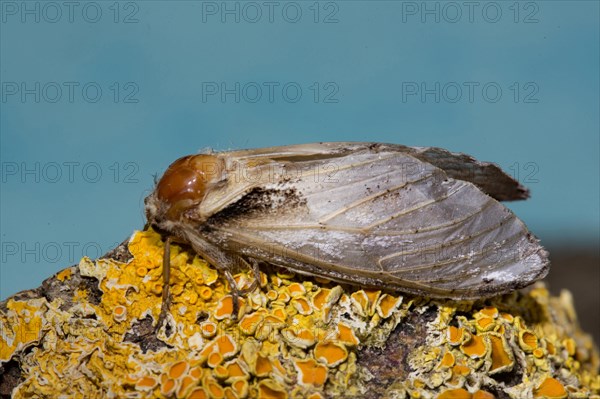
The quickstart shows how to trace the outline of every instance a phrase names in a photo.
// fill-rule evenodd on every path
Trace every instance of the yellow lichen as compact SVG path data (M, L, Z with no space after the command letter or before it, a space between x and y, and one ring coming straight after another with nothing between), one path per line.
M89 301L94 294L88 286L72 291L73 308L65 310L63 300L40 298L7 301L0 313L0 363L22 356L23 379L13 392L15 398L46 397L82 397L68 392L84 392L86 397L187 398L323 398L343 395L361 397L367 392L370 375L356 359L368 347L384 348L395 328L410 330L403 318L409 313L434 312L434 317L425 326L427 337L410 337L423 344L405 349L410 372L388 388L402 393L397 397L490 399L494 396L487 390L498 376L518 370L524 377L509 387L500 382L489 391L503 391L507 397L566 398L590 398L600 393L600 379L597 372L598 356L589 339L552 317L573 316L569 297L551 298L541 286L522 294L489 299L485 304L469 301L456 305L424 298L408 300L400 294L338 285L325 279L300 277L277 268L261 272L257 289L239 300L239 314L234 318L232 291L222 274L199 257L177 245L171 245L171 308L164 325L155 333L149 330L155 347L144 349L127 337L138 335L143 321L155 324L162 306L162 261L164 246L160 236L151 230L134 234L128 246L133 257L128 263L83 258L78 266L56 274L56 280L69 284L78 273L97 282L102 295L95 301ZM239 287L249 287L255 276L248 270L233 276ZM526 317L533 308L545 312L540 322ZM387 357L385 348L380 356Z
M567 397L567 393L564 387L560 382L553 378L549 377L544 380L534 391L534 398L555 399L561 399Z
M531 352L538 347L537 337L532 332L525 330L519 332L519 343L522 349L527 352Z
M312 313L312 307L311 305L306 298L294 298L292 301L292 305L293 305L297 312L303 315L308 315Z
M461 346L461 350L468 356L474 358L479 358L484 357L487 351L487 347L485 339L481 336L475 335L471 335L470 339L469 339Z
M213 322L207 321L200 325L201 332L203 336L207 338L211 338L216 334L217 330L217 324Z
M453 389L444 391L443 393L438 396L437 395L437 399L472 399L472 395L466 390L462 388L458 388L460 389Z
M197 383L197 379L189 375L186 375L180 379L180 385L177 392L177 396L180 397L187 397L191 390L195 387Z
M232 389L239 398L244 398L248 395L249 387L248 383L246 380L242 379L237 379L233 381L232 380L231 385Z
M491 362L490 373L495 373L505 371L511 369L514 363L514 360L512 356L512 352L501 336L491 334L487 336L489 336L491 344Z
M220 299L214 312L214 316L216 320L222 320L226 318L232 318L234 309L233 296L231 295L227 295ZM244 304L244 300L238 297L238 302L239 308L242 308Z
M309 359L307 360L297 360L295 363L298 373L298 380L300 384L305 385L310 385L318 387L324 385L327 378L327 369L324 365L319 364L313 359Z
M489 317L482 317L480 318L479 318L475 321L476 325L478 331L485 332L490 330L494 328L495 324L493 319Z
M563 340L563 344L569 355L571 356L575 355L576 351L576 345L575 341L571 338L565 338L567 339Z
M115 321L120 322L126 319L127 312L127 308L125 306L119 305L114 308L113 313L113 317Z
M288 395L284 387L274 381L270 379L265 379L259 383L258 388L258 398L263 399L287 399Z
M253 335L264 317L264 314L260 312L256 312L251 314L244 316L241 320L239 324L240 330L243 333L247 335Z
M390 317L395 310L399 307L402 301L402 297L395 297L391 295L387 294L383 294L379 299L378 303L376 308L378 313L382 318L386 318Z
M497 308L492 306L486 306L485 308L481 309L480 313L487 317L492 318L492 319L497 318L499 313Z
M454 366L455 360L454 355L451 353L453 352L446 352L443 357L440 363L440 367L450 368L450 367Z
M314 333L310 330L305 328L298 329L292 328L281 330L282 338L292 346L293 346L305 349L315 344L316 340Z
M197 387L189 394L188 399L209 399L209 395L203 387Z
M293 283L288 286L288 291L291 296L295 298L303 295L306 293L306 289L302 284L298 283Z
M464 330L463 328L458 328L454 326L449 326L448 330L447 331L447 336L448 342L452 345L457 345L463 342Z
M64 282L70 279L72 275L72 270L71 268L67 268L56 274L56 278L60 281Z
M263 356L259 354L258 354L256 362L256 365L254 369L254 373L259 377L264 377L269 376L273 369L271 362L268 357Z
M142 390L151 390L155 388L158 384L158 381L153 377L146 376L141 378L137 381L135 385L137 389Z
M11 358L14 352L21 350L38 342L41 337L42 329L44 321L42 317L45 311L46 306L43 300L17 301L11 299L7 303L7 312L0 314L0 362L7 361Z
M367 294L364 290L360 290L351 294L350 296L353 305L356 311L361 315L365 317L369 315L370 307L370 302L369 298Z
M349 326L343 322L339 322L337 326L338 328L338 338L340 342L345 344L345 345L350 347L355 346L359 344L359 340L356 336L354 330Z
M317 360L321 361L326 364L330 367L334 367L338 365L347 359L348 353L344 346L333 342L319 342L315 347L314 351L314 355Z

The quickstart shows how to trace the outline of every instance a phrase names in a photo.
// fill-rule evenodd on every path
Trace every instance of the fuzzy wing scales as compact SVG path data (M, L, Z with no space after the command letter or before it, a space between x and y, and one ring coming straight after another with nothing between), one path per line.
M341 281L378 286L428 295L469 298L509 291L529 284L545 275L547 267L546 253L515 215L472 183L450 177L457 174L459 157L452 155L453 173L448 173L436 165L414 156L420 150L408 147L342 143L335 146L328 142L325 147L303 148L297 152L283 146L284 151L231 153L230 159L243 164L262 177L245 185L235 196L236 200L220 208L209 221L212 239L223 248L292 268L300 272L325 276Z

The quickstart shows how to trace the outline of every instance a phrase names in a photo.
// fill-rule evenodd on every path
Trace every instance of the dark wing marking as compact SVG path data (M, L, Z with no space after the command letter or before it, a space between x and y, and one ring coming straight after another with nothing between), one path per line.
M503 171L495 163L481 162L466 154L458 153L453 153L440 148L428 147L430 148L416 148L412 155L426 162L428 162L444 170L452 178L471 182L477 186L487 194L499 201L529 199L529 190Z

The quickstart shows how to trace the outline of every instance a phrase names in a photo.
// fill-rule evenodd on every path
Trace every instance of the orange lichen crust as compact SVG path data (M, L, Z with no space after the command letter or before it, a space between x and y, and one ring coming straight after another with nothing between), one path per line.
M453 306L437 301L428 302L439 307L438 317L428 325L427 344L409 354L409 363L413 371L404 386L406 395L410 397L426 397L433 387L438 393L437 399L464 398L493 398L497 396L515 398L600 398L600 383L598 354L589 336L577 330L574 323L576 319L570 294L564 291L559 298L552 298L541 283L528 290L528 294L516 293L477 302L463 301ZM525 323L525 318L534 320L532 324Z
M385 348L394 331L401 328L409 315L435 311L434 318L426 323L427 336L422 338L423 345L412 347L401 357L408 371L401 380L386 382L385 396L401 398L447 398L489 399L500 396L514 398L599 398L598 356L589 337L577 330L569 293L553 299L541 284L530 291L482 301L449 302L405 297L399 294L339 285L324 279L300 277L282 269L263 268L257 289L239 299L239 314L234 318L233 296L224 276L201 258L175 245L171 245L171 308L165 324L155 333L155 324L161 309L163 241L153 230L135 233L128 244L132 257L126 264L108 259L82 259L79 265L55 276L63 284L80 275L98 283L98 296L84 289L74 289L67 308L61 298L10 299L0 307L0 365L18 358L22 379L12 393L14 398L96 397L159 398L299 398L366 397L370 391L367 385L376 377L359 361L365 348ZM244 270L233 277L240 288L252 285L253 273ZM378 355L385 359L385 349Z

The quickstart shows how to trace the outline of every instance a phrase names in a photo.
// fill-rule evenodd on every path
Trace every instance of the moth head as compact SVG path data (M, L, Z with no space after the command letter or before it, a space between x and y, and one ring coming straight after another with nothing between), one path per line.
M145 201L145 205L148 222L152 225L168 229L168 224L180 222L186 219L198 220L197 208L211 188L222 179L225 171L223 160L217 156L209 154L188 155L177 160L170 165L158 182L153 193Z

